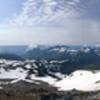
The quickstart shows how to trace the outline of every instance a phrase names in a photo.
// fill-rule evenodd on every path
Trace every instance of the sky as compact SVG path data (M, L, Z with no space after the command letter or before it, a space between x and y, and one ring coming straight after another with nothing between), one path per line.
M100 44L100 38L99 40L100 34L100 8L99 10L100 4L100 0L0 0L0 45L33 45L35 44L54 45L58 44L71 45L91 44L90 45Z

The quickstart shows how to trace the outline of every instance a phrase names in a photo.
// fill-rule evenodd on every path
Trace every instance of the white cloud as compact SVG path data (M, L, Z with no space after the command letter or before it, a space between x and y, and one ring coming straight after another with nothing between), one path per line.
M22 11L20 13L13 18L12 19L10 22L12 25L24 26L24 25L28 26L30 25L34 25L38 24L38 25L42 23L43 24L50 24L49 22L53 23L57 23L58 21L58 25L59 24L64 21L68 20L72 18L80 16L79 15L79 13L74 9L73 5L76 6L78 2L78 0L65 1L63 0L62 1L58 0L59 1L53 0L28 0L23 4Z

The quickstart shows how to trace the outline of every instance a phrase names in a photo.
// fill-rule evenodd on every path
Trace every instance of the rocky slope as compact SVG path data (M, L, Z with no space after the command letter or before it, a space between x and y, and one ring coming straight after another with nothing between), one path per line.
M90 92L74 91L76 90L65 92L67 91L59 91L55 88L46 84L45 85L43 84L42 83L37 85L32 83L28 83L24 81L19 81L19 82L5 86L6 87L2 90L0 90L0 100L100 100L100 93L99 91L95 92Z

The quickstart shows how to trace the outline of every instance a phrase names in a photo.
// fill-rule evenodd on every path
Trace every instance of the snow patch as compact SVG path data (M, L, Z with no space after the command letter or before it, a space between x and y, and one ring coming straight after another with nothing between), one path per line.
M55 86L59 87L59 90L69 91L74 89L82 91L96 91L100 90L100 82L97 83L95 82L100 80L100 71L93 73L92 71L80 70L78 71L73 72L73 73L62 80L58 82L55 83Z

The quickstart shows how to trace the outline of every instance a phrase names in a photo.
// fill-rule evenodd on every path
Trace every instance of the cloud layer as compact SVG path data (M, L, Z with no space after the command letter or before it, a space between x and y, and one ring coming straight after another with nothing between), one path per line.
M25 0L25 1L22 6L22 9L12 17L11 18L9 22L5 25L3 26L7 26L6 30L2 28L1 29L0 34L1 32L0 38L1 36L0 41L1 39L3 44L3 42L7 43L12 44L10 43L19 44L63 44L99 44L100 42L100 38L99 40L100 34L100 9L99 11L100 4L100 0ZM8 33L13 33L13 35L11 34ZM5 34L9 34L10 35L5 35ZM6 42L5 42L4 40L6 40Z
M58 23L60 24L70 19L79 17L79 11L77 11L77 8L76 10L78 3L81 1L77 0L27 0L23 5L22 9L19 14L15 16L13 20L11 20L11 23L15 25L21 25L19 26L23 25L21 26L25 25L28 26L35 25L54 24Z

